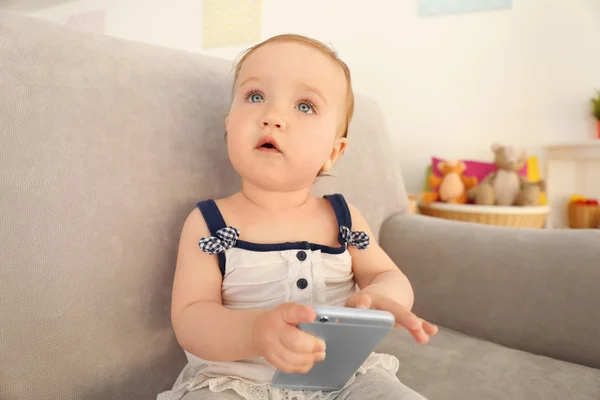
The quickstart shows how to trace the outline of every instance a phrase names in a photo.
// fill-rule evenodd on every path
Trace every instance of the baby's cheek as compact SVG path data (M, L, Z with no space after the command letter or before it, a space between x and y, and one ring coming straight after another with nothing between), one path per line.
M331 117L329 118L324 118L314 125L310 131L315 137L315 139L321 139L327 142L331 142L335 137L340 127L336 118Z
M228 132L227 143L227 149L232 162L239 163L243 158L247 157L248 149L249 146L247 138L238 131L234 131Z

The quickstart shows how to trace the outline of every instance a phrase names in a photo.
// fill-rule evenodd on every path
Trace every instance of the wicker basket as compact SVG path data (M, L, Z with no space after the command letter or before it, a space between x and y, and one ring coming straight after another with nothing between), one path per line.
M534 206L530 207L510 206L485 206L466 204L454 204L435 202L428 205L419 203L419 210L421 214L434 217L452 220L490 225L511 227L528 228L544 228L550 210L550 206Z
M592 229L600 227L600 207L593 205L583 205L570 203L568 207L568 219L570 228L579 229Z

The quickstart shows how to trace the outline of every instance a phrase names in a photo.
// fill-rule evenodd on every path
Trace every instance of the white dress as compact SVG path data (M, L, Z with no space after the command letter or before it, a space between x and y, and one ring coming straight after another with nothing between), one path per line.
M352 261L346 246L351 245L361 248L368 246L369 239L364 232L352 232L350 212L342 195L326 195L335 212L340 230L339 239L340 247L333 247L304 242L269 244L258 244L238 240L239 232L235 227L227 226L214 200L207 200L197 204L204 217L212 236L200 240L199 244L203 251L218 255L220 268L223 275L222 288L222 300L225 307L238 310L249 309L269 309L286 302L296 302L310 306L321 305L343 306L350 295L356 291L356 285L352 271ZM185 351L188 361L171 390L159 394L157 400L180 400L187 392L207 387L214 392L232 389L245 399L260 400L317 400L334 398L339 392L302 391L276 388L269 385L276 369L263 358L232 362L215 362L202 359ZM400 362L392 355L372 353L356 373L363 373L372 368L382 368L395 376ZM354 380L353 376L345 386L351 385Z

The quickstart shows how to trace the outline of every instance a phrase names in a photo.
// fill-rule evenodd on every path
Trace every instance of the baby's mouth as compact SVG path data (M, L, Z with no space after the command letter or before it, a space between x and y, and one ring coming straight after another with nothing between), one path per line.
M281 153L281 152L276 140L273 137L269 136L263 136L258 142L256 148L260 151L266 152Z

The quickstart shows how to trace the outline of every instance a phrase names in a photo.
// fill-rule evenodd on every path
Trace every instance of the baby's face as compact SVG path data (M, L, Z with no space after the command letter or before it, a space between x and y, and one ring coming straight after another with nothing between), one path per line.
M292 42L266 44L254 51L244 62L234 89L235 93L226 123L228 135L228 150L233 166L243 178L271 190L296 190L311 184L321 169L331 157L332 150L345 145L345 139L341 138L340 132L346 113L346 81L343 69L327 56L309 46Z

